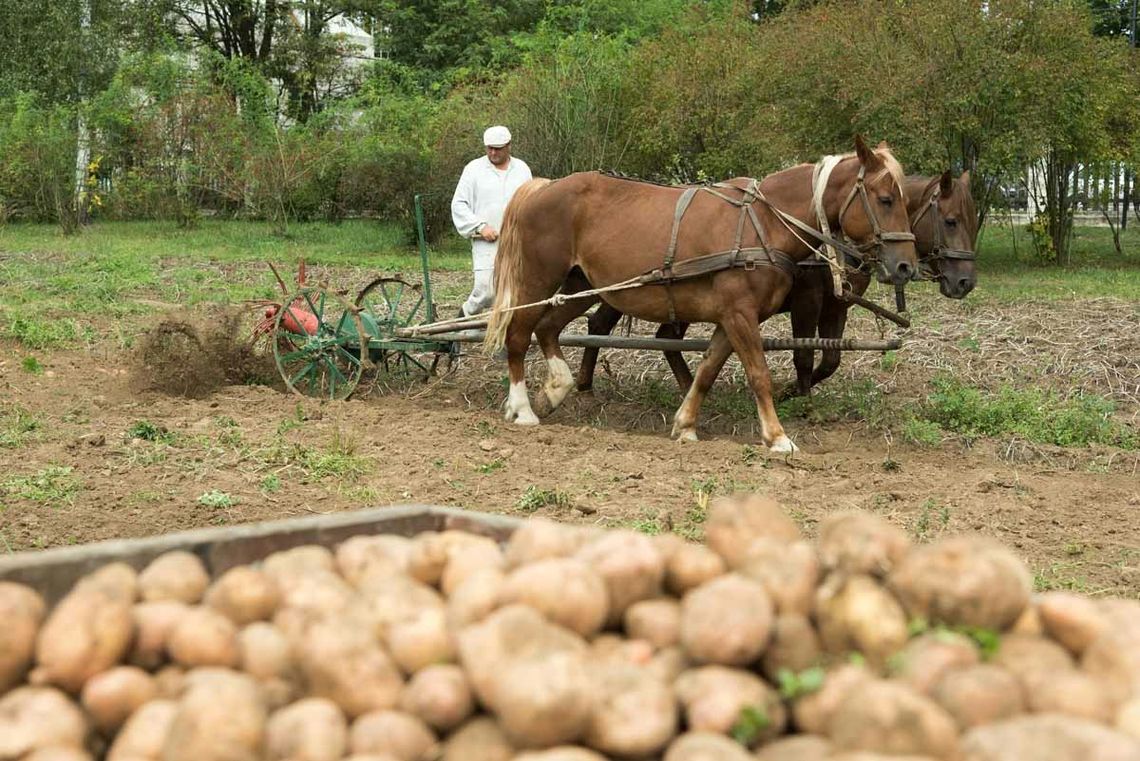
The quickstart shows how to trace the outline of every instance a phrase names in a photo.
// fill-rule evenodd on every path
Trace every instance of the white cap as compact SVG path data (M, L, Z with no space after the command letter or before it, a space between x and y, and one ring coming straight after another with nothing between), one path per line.
M501 126L492 126L485 131L483 137L485 146L494 147L501 147L511 142L511 134L507 127Z

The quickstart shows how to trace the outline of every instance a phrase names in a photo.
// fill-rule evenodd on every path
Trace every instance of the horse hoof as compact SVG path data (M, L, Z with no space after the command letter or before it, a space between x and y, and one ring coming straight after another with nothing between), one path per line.
M681 442L696 442L699 440L695 429L689 428L674 430L674 436Z
M530 413L522 413L517 416L514 421L515 424L521 426L536 426L540 424L539 418L532 412Z
M791 454L797 452L799 448L785 435L781 435L770 447L770 451L774 453L787 454Z

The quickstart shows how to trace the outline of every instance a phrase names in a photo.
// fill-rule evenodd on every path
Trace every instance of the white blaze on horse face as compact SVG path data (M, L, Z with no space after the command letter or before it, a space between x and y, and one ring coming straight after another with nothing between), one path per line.
M506 405L505 419L509 422L514 422L519 425L539 425L539 420L533 411L529 402L525 381L511 384Z
M544 391L552 408L557 408L564 400L574 385L574 380L570 368L564 359L557 356L547 357L549 375L544 387Z

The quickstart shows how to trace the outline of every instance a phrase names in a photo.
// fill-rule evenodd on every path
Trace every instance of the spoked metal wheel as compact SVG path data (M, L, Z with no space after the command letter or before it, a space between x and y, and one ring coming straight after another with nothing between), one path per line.
M366 330L356 307L339 294L323 286L304 288L293 294L276 316L273 329L273 352L277 367L288 388L296 394L335 400L347 399L355 390L360 380L365 364L369 364L368 346L371 336Z
M436 342L397 339L395 329L409 327L431 321L430 309L420 285L410 283L398 277L378 277L360 291L355 301L366 329L379 339L372 342L372 357L379 370L386 373L408 375L414 373L430 376L439 360L440 345ZM425 364L427 352L434 355L430 364Z

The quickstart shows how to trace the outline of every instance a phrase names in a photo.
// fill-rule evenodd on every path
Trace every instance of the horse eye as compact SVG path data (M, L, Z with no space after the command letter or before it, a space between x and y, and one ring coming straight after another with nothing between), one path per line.
M879 199L880 203L889 208L893 203L893 197L889 196L880 196Z
M949 228L954 228L957 226L958 222L955 218L946 218L945 221L945 225Z

